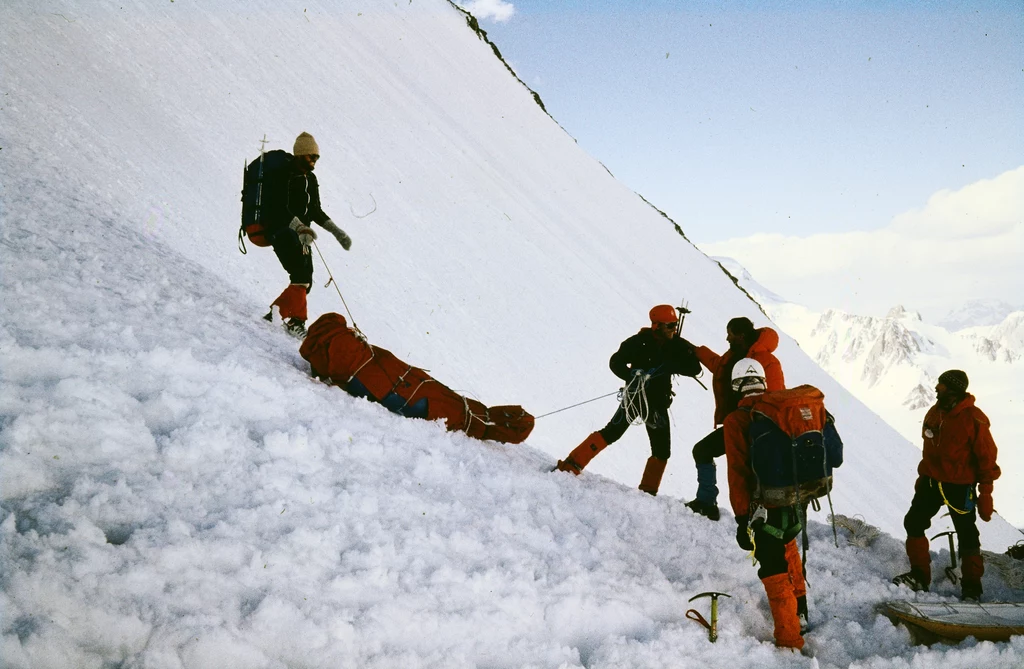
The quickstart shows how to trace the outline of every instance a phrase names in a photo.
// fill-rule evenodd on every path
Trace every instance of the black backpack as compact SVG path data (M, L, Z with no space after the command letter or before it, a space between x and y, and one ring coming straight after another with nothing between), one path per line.
M264 247L272 245L275 219L282 220L274 214L287 207L287 180L293 156L284 150L273 150L262 154L246 166L243 179L241 223L238 239L240 252L245 253L244 235L256 246Z
M832 488L832 470L841 466L843 461L843 443L835 427L834 419L825 408L821 391L811 385L801 385L796 388L763 393L750 408L753 419L749 427L751 465L757 479L757 487L753 496L755 500L772 507L798 505L828 494Z

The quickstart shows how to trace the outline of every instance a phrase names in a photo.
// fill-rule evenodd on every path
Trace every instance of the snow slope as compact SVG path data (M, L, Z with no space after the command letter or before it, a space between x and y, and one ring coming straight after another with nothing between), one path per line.
M235 251L241 166L264 133L280 148L303 129L317 136L323 158L317 169L327 210L355 241L348 254L325 238L319 244L359 324L372 340L487 403L521 402L538 415L617 388L605 362L620 340L644 324L649 306L685 296L691 304L686 336L722 348L726 320L742 313L766 324L757 307L663 218L575 146L448 3L188 3L144 7L92 2L42 7L20 0L0 6L0 47L5 55L0 132L0 371L0 656L9 667L558 667L665 666L697 661L736 666L1019 666L1024 642L919 649L872 609L880 599L908 595L887 583L905 564L900 526L914 476L915 449L830 379L786 337L779 351L790 381L822 386L849 446L834 500L838 514L859 515L893 535L841 529L838 549L827 525L811 524L812 660L773 649L764 594L727 521L712 525L682 508L694 485L688 445L710 429L712 398L692 382L676 383L675 450L662 495L653 499L634 490L648 452L644 435L633 430L578 479L548 472L554 460L613 413L612 399L542 418L527 445L512 447L473 441L422 421L404 420L310 380L294 341L258 319L287 279L268 250ZM709 589L728 591L717 645L684 616L689 597ZM984 580L988 597L1019 598L1021 583L992 564ZM344 311L318 264L310 311ZM1000 552L1019 535L999 519L985 526L984 548ZM940 600L956 590L941 580L927 599Z

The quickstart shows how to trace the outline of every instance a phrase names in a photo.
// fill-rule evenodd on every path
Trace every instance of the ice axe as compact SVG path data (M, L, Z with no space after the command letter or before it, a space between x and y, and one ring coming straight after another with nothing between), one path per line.
M676 332L676 337L681 337L684 322L687 314L691 313L691 310L687 307L687 303L685 299L683 299L680 306L675 307L678 313L678 318ZM691 377L703 388L707 391L707 387L696 377Z
M947 531L937 534L930 539L934 540L943 536L948 536L951 565L945 568L945 572L951 583L956 585L959 579L957 572L957 556L954 541L955 531Z
M717 630L718 608L717 601L719 596L731 597L731 595L719 592L705 592L691 597L688 601L691 602L698 598L707 597L711 597L711 619L710 623L695 609L686 610L685 617L702 625L709 630L709 641L713 643L716 642L718 635Z

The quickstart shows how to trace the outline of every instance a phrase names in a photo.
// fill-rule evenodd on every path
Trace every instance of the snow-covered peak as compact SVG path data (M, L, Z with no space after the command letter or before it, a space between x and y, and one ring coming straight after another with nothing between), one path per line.
M1008 315L1023 308L1020 304L1015 306L1001 300L989 298L970 300L958 308L951 311L936 324L951 332L955 332L968 328L979 326L994 326L1005 320Z
M890 309L884 318L891 319L907 319L915 321L921 321L922 318L919 312L913 311L908 311L903 305L897 305Z

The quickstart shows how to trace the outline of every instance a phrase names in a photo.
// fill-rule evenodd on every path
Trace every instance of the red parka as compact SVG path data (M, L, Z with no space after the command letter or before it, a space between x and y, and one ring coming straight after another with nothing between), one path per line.
M731 350L720 356L705 346L701 346L696 349L696 354L701 363L712 372L712 384L716 404L714 422L716 426L722 425L725 419L737 406L738 399L732 390L731 381L732 368L738 360L747 357L757 360L765 369L767 390L772 391L785 389L785 382L782 367L778 360L773 354L778 345L779 337L774 329L766 327L757 330L757 339L745 356L735 356Z
M750 462L750 443L748 434L752 418L750 410L735 410L726 416L723 427L724 438L727 461L730 503L736 516L748 515L751 498L758 483ZM759 399L759 395L739 399L738 406L750 407Z
M975 406L974 395L968 395L949 411L944 410L937 404L930 408L925 418L922 429L923 451L918 473L944 483L962 484L991 483L999 477L1001 472L996 462L997 448L991 435L989 418Z

